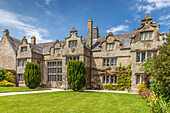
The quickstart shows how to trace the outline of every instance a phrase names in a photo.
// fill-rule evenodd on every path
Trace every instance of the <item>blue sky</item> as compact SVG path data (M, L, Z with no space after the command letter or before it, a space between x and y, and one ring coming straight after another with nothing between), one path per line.
M160 24L161 26L159 31L167 33L170 28L170 0L0 0L0 37L3 37L3 29L9 29L10 33L10 36L20 39L25 35L30 41L30 37L34 35L39 43L44 42L50 41L54 41L57 39L64 40L64 38L69 36L69 32L73 26L78 30L78 35L82 35L84 39L87 35L87 19L92 18L94 26L98 26L99 30L99 36L107 35L110 30L115 34L123 33L134 32L134 28L137 28L141 26L141 21L144 17L146 13L155 20L157 25Z

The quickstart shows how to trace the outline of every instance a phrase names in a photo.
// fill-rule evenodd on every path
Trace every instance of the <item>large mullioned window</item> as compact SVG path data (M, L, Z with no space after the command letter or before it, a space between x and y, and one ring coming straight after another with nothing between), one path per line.
M146 59L148 58L146 57L152 56L156 56L157 54L157 52L151 52L147 51L149 52L138 52L137 55L137 62L142 62Z
M117 76L110 76L106 75L105 77L105 74L102 78L102 83L105 84L117 84Z
M117 58L104 58L103 61L103 66L116 66L117 64Z
M62 81L62 61L58 61L56 62L47 62L48 74L47 82L48 81Z
M18 67L25 67L27 63L27 59L19 59L18 62Z

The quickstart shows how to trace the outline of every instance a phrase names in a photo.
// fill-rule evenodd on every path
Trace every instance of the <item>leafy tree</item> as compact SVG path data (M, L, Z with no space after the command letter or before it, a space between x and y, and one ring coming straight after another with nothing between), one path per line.
M156 82L156 85L157 89L153 89L155 93L164 97L168 102L170 99L170 31L168 36L167 34L166 42L163 46L159 47L159 55L153 58L153 70L155 70L151 73L153 73L153 78L156 79L151 82Z
M34 89L39 86L39 85L41 81L41 73L39 64L38 64L34 62L28 62L26 65L25 72L24 73L24 77L26 86L30 88L30 89Z
M168 102L170 99L170 31L166 39L166 43L164 43L164 45L159 47L158 52L159 55L156 56L151 59L146 61L143 65L143 67L144 73L149 74L151 74L150 85L150 87L151 91L156 92L154 93L158 96L162 96L162 98Z
M85 85L86 81L86 69L85 65L83 61L69 61L67 68L67 79L69 86L70 84L71 89L75 90L73 91L78 91L82 89Z

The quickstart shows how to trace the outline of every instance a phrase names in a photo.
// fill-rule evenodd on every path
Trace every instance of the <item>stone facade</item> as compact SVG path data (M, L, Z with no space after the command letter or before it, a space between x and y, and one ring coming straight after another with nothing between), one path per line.
M78 36L77 30L73 27L70 32L70 36L63 41L56 40L55 42L43 43L36 44L36 37L31 37L31 43L28 43L26 37L21 40L16 39L9 36L9 31L4 29L4 35L0 43L0 67L10 70L14 70L17 74L17 83L21 86L25 87L23 75L26 62L36 62L40 65L42 73L42 84L48 87L69 88L67 81L67 64L69 60L80 60L84 62L87 69L87 78L86 88L103 89L103 85L108 84L116 84L117 79L115 75L116 71L116 67L120 65L125 66L131 65L132 75L131 79L132 81L132 89L136 89L141 82L142 84L142 76L141 65L144 59L145 59L149 56L155 56L158 46L163 44L163 40L164 34L159 34L159 29L160 25L157 26L155 22L146 14L142 22L142 27L138 28L135 28L135 32L130 33L118 34L112 34L111 32L106 36L99 36L99 30L97 26L93 27L93 23L92 19L89 19L87 25L87 38L82 38L82 36ZM112 69L108 69L109 66Z

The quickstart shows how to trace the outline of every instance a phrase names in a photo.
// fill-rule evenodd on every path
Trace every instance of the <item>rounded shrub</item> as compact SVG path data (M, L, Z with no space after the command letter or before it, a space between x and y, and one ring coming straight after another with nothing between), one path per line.
M28 62L26 65L25 71L24 74L25 83L28 88L33 89L34 89L39 86L39 85L41 81L41 73L39 64L38 64L34 62Z

